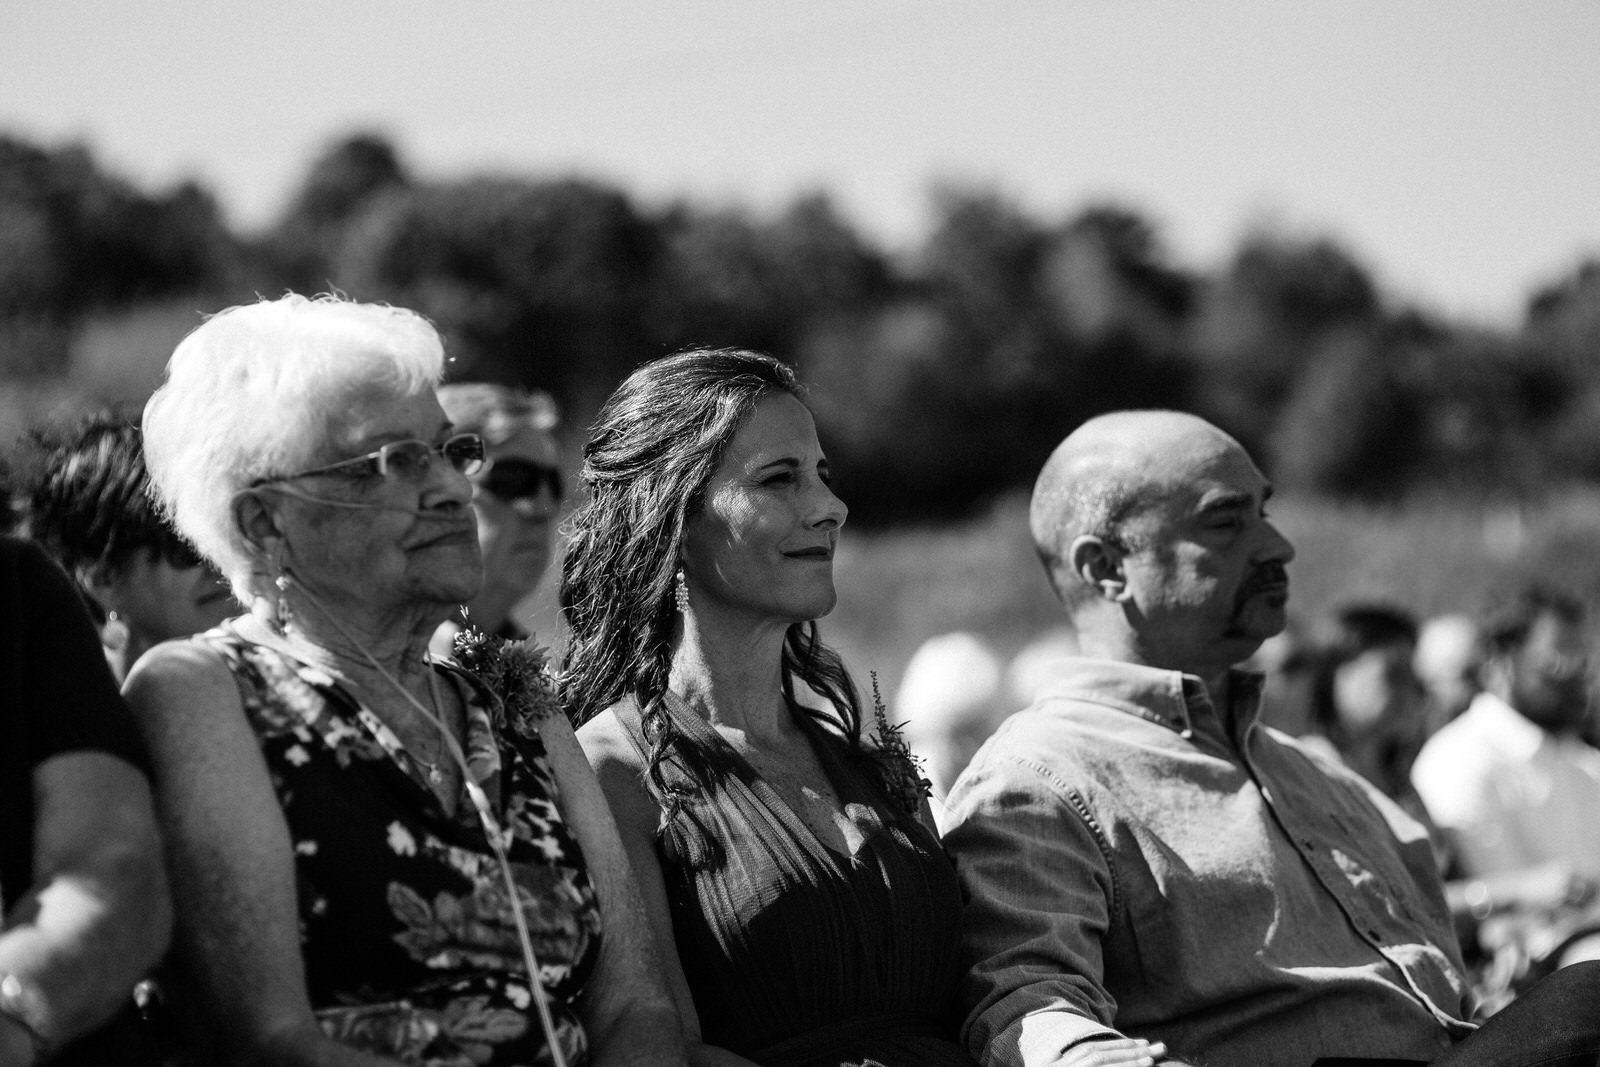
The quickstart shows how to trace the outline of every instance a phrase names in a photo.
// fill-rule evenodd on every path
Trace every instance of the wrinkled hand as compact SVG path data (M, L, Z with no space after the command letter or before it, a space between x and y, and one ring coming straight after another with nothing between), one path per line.
M1084 1041L1066 1050L1055 1062L1054 1067L1151 1067L1159 1062L1171 1067L1182 1067L1175 1062L1165 1059L1166 1046L1160 1042L1152 1043L1143 1039L1119 1037L1120 1038Z

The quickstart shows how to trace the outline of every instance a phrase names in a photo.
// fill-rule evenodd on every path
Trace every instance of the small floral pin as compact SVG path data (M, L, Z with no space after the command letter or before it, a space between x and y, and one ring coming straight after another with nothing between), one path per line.
M932 796L932 784L922 773L922 759L911 751L902 734L903 723L890 723L880 693L877 673L873 670L870 674L873 700L873 712L877 741L875 755L879 763L885 787L893 801L909 814L917 814L920 810L924 799Z
M541 721L562 711L555 680L548 664L549 651L531 639L516 641L487 633L470 625L458 631L452 642L455 660L500 698L501 715L494 725L517 736L528 737L536 734Z

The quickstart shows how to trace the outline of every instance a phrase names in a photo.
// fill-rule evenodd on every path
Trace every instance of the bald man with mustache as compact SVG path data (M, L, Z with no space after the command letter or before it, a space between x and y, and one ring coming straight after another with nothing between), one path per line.
M1093 418L1062 441L1038 477L1029 512L1034 543L1076 633L1076 649L1033 705L1010 718L976 756L950 793L947 838L966 896L966 1038L971 1054L985 1064L1026 1067L1169 1063L1229 1067L1310 1067L1314 1064L1496 1064L1559 1062L1556 1053L1595 1048L1592 1023L1564 1032L1563 1014L1597 1014L1542 995L1543 1014L1499 1043L1476 1030L1463 966L1425 830L1366 782L1258 723L1261 678L1237 666L1284 626L1293 548L1267 516L1271 486L1237 441L1199 417L1172 411L1128 411ZM1538 1058L1521 1059L1535 1029L1558 1043Z

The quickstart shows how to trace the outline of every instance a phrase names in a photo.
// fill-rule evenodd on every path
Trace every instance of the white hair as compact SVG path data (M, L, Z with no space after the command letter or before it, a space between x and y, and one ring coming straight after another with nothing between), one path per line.
M305 466L317 455L335 421L361 399L375 396L402 398L432 389L442 377L445 353L434 326L415 311L327 296L292 295L229 308L212 315L183 339L167 364L164 381L146 405L143 420L144 446L154 497L174 526L229 579L237 599L246 604L259 589L254 552L236 525L232 504L237 493L268 477L288 474Z

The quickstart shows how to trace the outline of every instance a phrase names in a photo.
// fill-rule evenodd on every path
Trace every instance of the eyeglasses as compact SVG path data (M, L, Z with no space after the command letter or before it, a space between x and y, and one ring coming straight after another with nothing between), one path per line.
M373 474L383 478L392 477L411 482L421 482L431 469L434 455L440 455L457 471L465 475L473 475L483 467L485 453L484 442L478 434L455 434L437 446L418 439L409 439L388 443L373 452L324 466L291 474L260 479L254 484L259 485L314 476L349 474L353 475Z
M555 502L562 500L563 490L560 468L528 460L511 458L489 461L477 483L483 491L503 502L511 505L534 501L546 490Z

